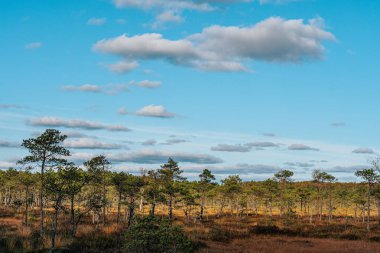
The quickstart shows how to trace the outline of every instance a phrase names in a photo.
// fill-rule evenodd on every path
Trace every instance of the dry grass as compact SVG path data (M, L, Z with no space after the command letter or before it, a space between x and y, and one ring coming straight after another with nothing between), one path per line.
M304 252L308 253L325 252L335 253L340 252L380 253L380 243L368 241L372 239L380 241L380 228L374 219L372 233L366 233L365 224L355 223L351 220L346 225L344 217L335 217L331 223L327 221L325 216L323 221L315 220L310 225L307 217L296 217L287 222L277 216L271 219L263 215L252 215L246 216L226 215L220 218L210 214L206 220L202 222L193 219L187 220L181 211L177 209L174 223L183 227L185 232L191 240L199 242L206 246L198 251L203 253L226 252L250 252L277 253ZM41 241L34 239L39 230L38 213L32 213L30 217L30 228L22 225L23 218L21 214L9 213L0 217L0 237L9 239L11 244L20 244L27 249L32 249L37 241L37 246L47 248L50 244L50 239L48 235ZM68 221L68 217L61 214L59 224L59 234L56 239L57 248L64 248L74 240L69 236L70 225ZM122 233L123 226L115 223L116 213L112 212L107 218L109 223L105 226L100 225L98 233L110 237ZM96 231L89 215L78 228L77 235L84 238L92 235ZM265 227L270 225L279 230L262 233L254 229L260 226ZM158 214L165 216L167 209L161 207Z
M319 239L309 238L307 239L298 237L260 236L254 236L247 238L234 240L230 243L212 242L207 243L208 248L204 248L199 251L201 253L253 253L257 252L264 253L320 253L375 253L380 252L380 247L379 243L374 243L363 241L346 241L330 239Z

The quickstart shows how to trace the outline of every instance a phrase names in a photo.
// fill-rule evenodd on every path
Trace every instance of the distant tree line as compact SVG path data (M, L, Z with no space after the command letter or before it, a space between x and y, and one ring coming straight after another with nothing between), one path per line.
M182 176L183 172L175 161L171 158L157 170L142 171L141 175L135 175L125 172L113 172L111 164L105 156L96 156L79 166L67 161L71 153L63 145L63 141L68 137L53 129L48 129L36 138L23 140L22 145L30 153L17 163L22 166L22 170L11 169L0 171L0 206L12 208L23 214L23 226L30 226L30 214L32 210L39 210L39 231L41 237L49 232L53 252L55 247L55 240L59 224L59 215L69 215L71 235L75 238L78 228L85 218L90 218L95 229L112 222L128 227L132 225L136 215L141 216L154 217L165 212L169 221L173 220L176 212L182 212L188 222L206 220L211 215L218 217L226 215L265 215L269 220L275 216L284 219L306 219L310 223L323 220L331 221L338 217L349 221L366 223L367 231L371 228L372 211L377 208L377 218L380 226L380 171L379 160L374 160L368 169L358 171L354 174L362 179L363 183L339 183L334 176L321 170L314 170L310 181L296 182L292 179L294 173L289 170L280 170L267 180L243 182L238 175L231 175L217 183L211 171L206 169L201 172L197 181L189 181ZM49 230L46 215L52 216Z

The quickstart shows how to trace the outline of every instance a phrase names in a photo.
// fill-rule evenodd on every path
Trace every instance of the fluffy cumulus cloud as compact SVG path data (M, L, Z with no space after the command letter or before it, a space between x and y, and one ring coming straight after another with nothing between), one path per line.
M167 111L164 106L160 105L148 105L136 111L136 115L146 117L168 118L172 118L175 117L175 114Z
M302 144L290 144L292 145L288 146L288 150L305 151L309 150L310 151L319 151L319 149L317 148L312 147Z
M155 29L160 27L166 23L179 23L183 22L183 18L180 15L180 14L170 10L166 11L165 11L160 14L156 16L156 21L157 22L153 23L152 28L154 28Z
M359 154L373 154L375 153L373 149L369 148L358 148L354 150L353 149L352 153Z
M62 90L69 92L80 92L97 93L101 93L111 95L116 95L123 92L128 92L129 90L128 85L126 84L116 84L100 85L88 84L84 84L82 85L76 85L78 86L71 85L67 85L62 87Z
M206 28L200 33L176 40L165 39L162 34L154 33L132 36L122 35L115 38L99 40L93 47L95 51L121 56L127 61L150 60L159 59L166 60L173 64L195 68L208 71L246 71L245 61L260 60L270 62L301 62L307 59L322 59L325 50L321 42L335 39L333 34L327 31L323 27L312 20L306 23L301 19L288 20L278 17L272 17L249 27L223 26L211 26Z
M178 152L163 151L147 150L131 153L125 153L115 154L110 156L110 160L114 162L128 162L140 164L161 164L167 161L169 157L170 157L179 162L201 164L214 164L221 163L224 161L217 157L205 154L182 153Z
M65 140L64 143L65 147L75 149L120 149L123 147L121 146L122 145L109 143L98 141L92 138L82 138L78 139L70 140Z
M128 128L120 125L108 125L97 122L81 120L77 119L65 119L53 117L39 117L41 118L37 118L26 121L28 125L36 126L51 127L73 128L73 129L96 130L106 130L114 132L125 132L132 131Z

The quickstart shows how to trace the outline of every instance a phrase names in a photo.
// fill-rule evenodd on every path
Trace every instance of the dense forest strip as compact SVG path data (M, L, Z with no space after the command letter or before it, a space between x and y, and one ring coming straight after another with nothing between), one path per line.
M380 224L380 169L378 160L373 161L368 169L361 170L354 173L364 182L360 183L348 183L338 182L334 176L321 170L314 170L310 181L296 182L292 179L294 173L288 169L281 170L265 181L242 181L238 175L231 175L217 183L212 171L206 169L199 174L199 180L189 181L182 176L183 172L176 161L171 158L157 170L142 170L140 175L135 175L124 172L116 172L112 170L112 165L105 156L97 156L81 164L75 164L67 161L71 152L62 146L66 137L57 130L48 129L38 137L25 140L21 143L30 153L19 162L21 169L10 168L0 172L0 217L6 217L9 210L14 210L24 227L36 226L39 221L39 237L50 237L50 247L54 252L57 237L63 225L74 239L80 227L89 225L97 230L115 223L127 229L135 224L135 217L144 217L166 216L169 223L180 217L186 223L199 223L231 217L242 218L251 216L260 217L270 226L280 220L285 227L295 221L306 226L323 223L330 224L342 224L346 230L352 224L365 228L369 233L376 223Z

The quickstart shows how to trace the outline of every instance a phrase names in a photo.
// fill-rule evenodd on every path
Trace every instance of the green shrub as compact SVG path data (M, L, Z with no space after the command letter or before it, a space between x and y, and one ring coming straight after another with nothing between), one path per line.
M151 252L160 253L190 253L195 251L195 246L185 235L181 227L171 225L169 221L150 217L145 218L138 218L129 228L125 234L124 252L132 252L147 253Z

